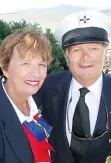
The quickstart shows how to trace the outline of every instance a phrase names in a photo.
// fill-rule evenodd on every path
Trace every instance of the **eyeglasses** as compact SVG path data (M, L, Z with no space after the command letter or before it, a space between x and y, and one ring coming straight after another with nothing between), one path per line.
M68 128L69 132L72 136L72 137L77 139L80 140L88 140L86 141L91 140L89 141L94 140L96 140L102 138L107 132L108 134L108 128L109 130L108 123L108 117L109 119L108 115L108 111L105 101L103 93L102 92L102 97L104 105L106 112L106 130L104 132L97 136L93 137L87 137L87 134L86 137L81 137L72 132L71 128L70 130L69 120L68 113L70 105L72 101L72 95L69 101L67 109L67 114L66 112L67 116L66 114L67 118Z

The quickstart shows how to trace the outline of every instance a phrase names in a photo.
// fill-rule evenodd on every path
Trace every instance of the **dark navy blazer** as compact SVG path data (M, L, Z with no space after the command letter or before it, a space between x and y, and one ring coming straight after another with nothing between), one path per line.
M50 139L51 144L53 145L56 151L56 155L53 158L53 163L75 163L71 154L66 134L66 113L68 96L70 85L70 84L72 77L71 73L68 71L64 71L66 72L54 73L48 75L44 83L37 96L35 94L35 99L37 99L39 94L39 99L40 97L42 101L44 115L47 120L54 128L51 136ZM111 135L111 77L107 76L103 74L103 84L102 93L104 97L104 101L106 106L107 106L109 121L109 135ZM104 130L106 123L106 119L104 118L106 115L104 111L103 112L100 110L104 110L103 101L101 97L100 108L99 106L100 113L98 113L98 115L94 133L99 134L100 130ZM102 142L101 142L99 151L98 152L98 147L95 151L96 154L97 152L100 158L103 155L105 157L110 154L109 153L111 149L107 139L107 143L105 143L105 145L107 149L107 153L105 155L104 153L105 147L101 148L102 146ZM92 154L92 157L90 152L89 156L94 158L90 158L90 160L92 159L93 161L89 163L91 163L95 162L98 163L103 163L104 161L101 162L99 158L96 159L96 155ZM98 144L99 140L95 145L99 146ZM88 161L84 163L88 163L90 162ZM92 144L91 148L94 145Z
M4 91L0 80L0 163L34 163L33 155L31 151L30 146L27 139L20 122L14 109L6 95ZM36 106L41 106L41 104L39 98L36 98L36 102L38 105Z

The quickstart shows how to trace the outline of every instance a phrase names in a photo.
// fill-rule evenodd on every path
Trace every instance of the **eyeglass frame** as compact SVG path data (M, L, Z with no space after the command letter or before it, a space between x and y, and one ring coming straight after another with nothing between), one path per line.
M68 103L67 112L66 110L67 122L69 132L73 137L78 139L81 140L91 140L89 141L94 140L96 140L103 137L107 132L108 134L109 126L108 124L109 120L108 111L107 106L105 102L105 99L102 91L101 97L103 100L104 105L106 113L106 131L104 131L101 135L96 137L92 137L88 138L89 137L84 138L76 136L70 129L69 123L69 119L68 115L69 107L72 101L72 96L71 96L69 101ZM110 138L110 135L109 136Z

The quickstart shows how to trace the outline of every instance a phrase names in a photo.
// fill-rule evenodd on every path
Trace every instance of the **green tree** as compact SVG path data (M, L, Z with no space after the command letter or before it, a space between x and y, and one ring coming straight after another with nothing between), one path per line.
M15 32L17 30L21 30L21 29L25 28L29 27L28 28L32 27L30 28L38 29L42 31L42 29L38 23L31 24L30 22L28 23L24 20L22 19L21 21L17 22L16 22L13 21L9 23L12 29L12 32Z
M57 42L55 39L53 34L50 29L46 29L46 31L44 32L46 36L49 40L52 47L52 61L49 67L48 72L49 73L53 72L57 72L58 70L58 72L63 71L67 69L67 67L64 57L62 47ZM4 38L17 30L23 29L24 28L28 28L26 27L31 28L29 27L37 29L42 31L42 30L41 26L37 23L32 23L34 24L28 23L24 20L17 22L13 22L15 21L9 22L9 23L2 20L0 20L0 43L2 42ZM1 75L1 70L0 73Z
M58 44L54 37L54 36L50 29L46 29L46 33L45 31L46 36L49 40L51 44L52 48L52 61L49 67L48 72L49 73L54 72L58 72L66 70L67 68L66 62L64 57L62 48L60 44Z
M2 20L0 20L0 44L4 38L12 33L12 29L9 23L6 22Z

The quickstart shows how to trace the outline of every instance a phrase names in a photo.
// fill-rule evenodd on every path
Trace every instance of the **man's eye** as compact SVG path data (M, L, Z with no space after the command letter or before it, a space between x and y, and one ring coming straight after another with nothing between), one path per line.
M73 49L73 52L78 52L82 50L78 48L79 49Z
M91 50L99 50L99 48L95 47L91 48L89 49Z

